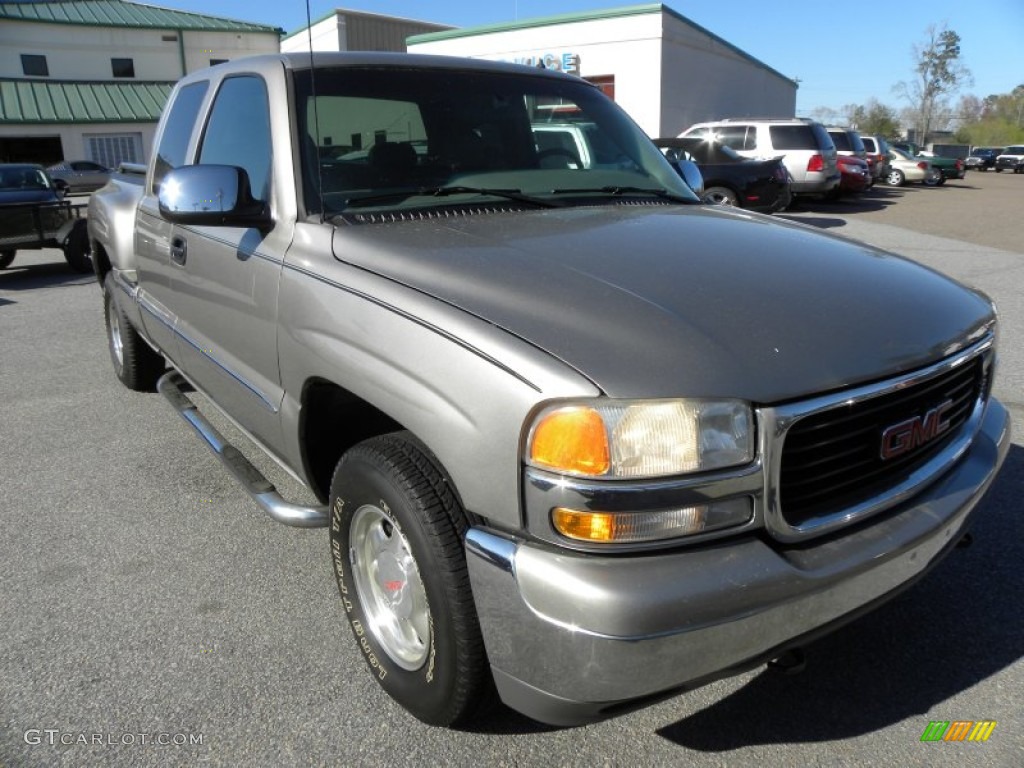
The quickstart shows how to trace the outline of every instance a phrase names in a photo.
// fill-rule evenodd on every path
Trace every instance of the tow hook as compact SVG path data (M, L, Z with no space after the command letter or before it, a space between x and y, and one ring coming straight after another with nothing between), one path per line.
M963 535L955 545L957 549L966 549L970 547L973 543L973 537L972 533L968 532Z
M804 651L799 648L794 648L786 651L776 658L768 662L767 666L769 670L786 675L794 675L799 674L805 670L806 666L806 659Z

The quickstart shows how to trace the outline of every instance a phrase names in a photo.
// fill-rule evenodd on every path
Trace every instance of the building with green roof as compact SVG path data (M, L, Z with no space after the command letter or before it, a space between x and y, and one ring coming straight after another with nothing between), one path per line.
M127 0L37 0L33 2L1 2L0 7L0 162L26 161L43 163L87 159L112 167L121 161L144 162L149 155L159 115L175 81L185 74L216 63L248 55L278 52L283 31L277 27L148 5Z

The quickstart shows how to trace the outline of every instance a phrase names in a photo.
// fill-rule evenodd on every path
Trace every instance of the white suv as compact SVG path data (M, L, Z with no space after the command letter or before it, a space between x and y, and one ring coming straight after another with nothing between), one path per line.
M814 121L796 118L732 118L695 124L682 133L680 137L699 137L728 146L743 156L759 158L782 157L791 178L791 190L796 195L819 195L827 193L839 185L840 177L836 159L837 151L825 127Z

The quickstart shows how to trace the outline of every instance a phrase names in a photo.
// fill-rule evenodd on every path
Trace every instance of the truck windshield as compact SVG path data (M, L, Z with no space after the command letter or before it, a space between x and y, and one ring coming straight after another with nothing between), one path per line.
M309 213L404 209L469 204L498 200L566 205L576 201L564 191L571 188L582 203L621 198L622 190L635 189L638 194L660 193L664 199L698 202L696 197L642 131L611 101L588 83L531 73L395 67L343 67L317 70L314 97L308 69L294 74L305 206Z

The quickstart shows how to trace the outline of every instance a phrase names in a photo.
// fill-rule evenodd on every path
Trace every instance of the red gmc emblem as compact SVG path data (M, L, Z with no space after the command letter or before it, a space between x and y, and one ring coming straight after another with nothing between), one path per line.
M948 400L918 417L914 417L890 426L883 430L880 455L882 460L888 460L899 456L917 448L934 439L949 429L950 425L946 415L953 405L952 400Z

